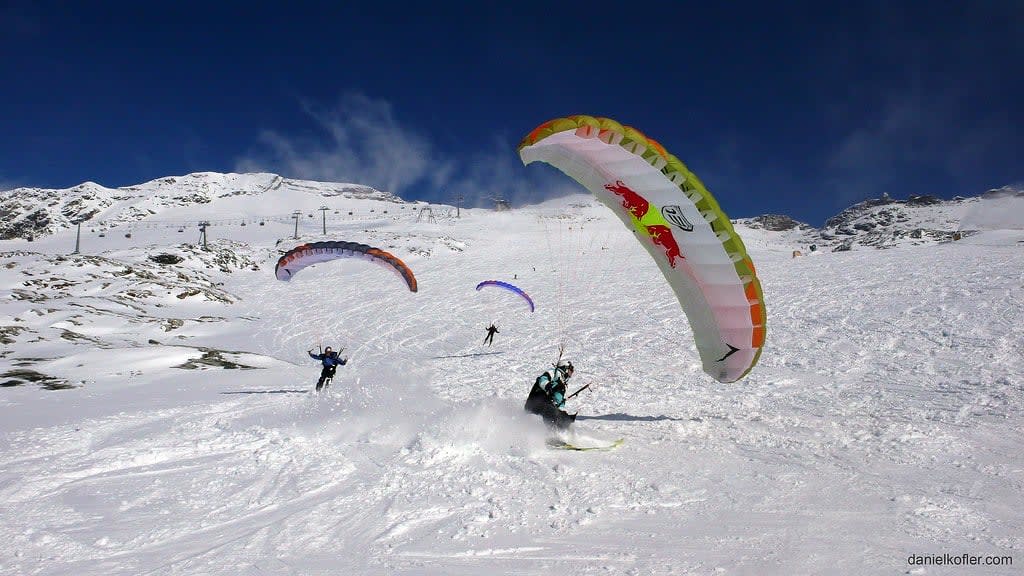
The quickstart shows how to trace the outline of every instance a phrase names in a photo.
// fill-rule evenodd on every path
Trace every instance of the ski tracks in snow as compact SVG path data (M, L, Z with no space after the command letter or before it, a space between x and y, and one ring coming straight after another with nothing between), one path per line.
M964 245L821 254L791 260L788 250L755 253L769 317L767 346L758 366L739 384L717 385L701 372L684 315L656 269L626 231L621 245L560 257L559 237L522 224L505 235L467 219L458 232L470 239L458 257L425 256L414 263L422 291L410 295L379 269L321 265L289 284L246 276L232 286L243 327L205 335L290 362L246 372L245 389L228 395L207 372L169 378L191 395L179 400L148 373L139 377L133 409L4 433L0 472L0 574L473 574L490 573L653 574L888 574L906 570L906 555L931 552L1012 553L1023 548L1020 415L1024 406L1019 273L1019 247L980 250ZM520 410L531 382L554 360L560 343L578 368L573 387L593 386L571 402L581 434L626 440L617 451L577 453L547 450L540 420ZM259 393L311 388L320 368L304 352L318 343L349 346L352 359L323 395ZM535 314L473 289L478 281L510 276L539 303ZM84 389L62 398L85 402L92 392L122 408L121 392ZM496 319L501 330L493 348L480 347L484 326ZM142 402L151 391L166 409ZM589 246L568 232L561 239Z
M2 532L26 556L40 555L40 559L77 557L73 571L80 574L109 572L112 566L130 567L138 573L183 563L315 507L338 492L354 466L342 456L335 456L319 441L256 423L267 406L239 400L149 413L121 414L105 419L84 421L77 426L15 434L0 466L0 495L6 502ZM52 473L35 476L39 461L46 461ZM14 526L37 526L45 528L16 531ZM66 564L54 573L66 573Z

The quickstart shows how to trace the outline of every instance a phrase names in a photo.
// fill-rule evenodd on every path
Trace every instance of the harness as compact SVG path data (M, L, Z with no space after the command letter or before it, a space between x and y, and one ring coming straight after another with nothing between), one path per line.
M565 372L560 368L555 368L540 375L535 383L538 387L542 388L549 401L557 407L561 408L565 403L566 381ZM546 378L547 382L542 383Z

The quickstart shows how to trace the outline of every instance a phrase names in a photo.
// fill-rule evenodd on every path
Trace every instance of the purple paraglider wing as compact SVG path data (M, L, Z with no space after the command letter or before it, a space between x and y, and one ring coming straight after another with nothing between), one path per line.
M523 298L526 301L530 308L531 312L534 312L535 308L534 303L528 294L527 294L521 289L511 284L505 282L493 280L488 280L480 283L476 286L476 290L480 290L486 286L492 286L502 288L517 294Z

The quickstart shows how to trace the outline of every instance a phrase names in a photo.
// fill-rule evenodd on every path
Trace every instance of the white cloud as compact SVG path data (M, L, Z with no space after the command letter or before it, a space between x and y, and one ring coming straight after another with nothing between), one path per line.
M946 103L934 100L926 102L910 95L891 100L879 113L877 120L853 130L839 141L826 161L825 170L825 184L842 206L870 197L878 197L884 192L891 192L897 195L918 191L903 191L890 189L896 182L894 175L927 164L932 164L932 168L945 170L945 166L935 166L935 161L942 155L938 146L948 128L942 123L948 117L942 111L947 108Z
M261 133L260 142L266 152L238 160L236 169L243 172L272 171L293 177L316 180L360 183L400 194L405 189L427 176L431 166L436 164L430 143L422 136L400 125L387 102L370 100L363 95L353 94L344 97L335 109L321 110L311 104L304 105L305 110L325 136L320 138L293 137L269 130Z
M984 189L977 189L977 176L1000 166L999 160L1012 154L1013 128L998 113L980 114L971 109L969 96L960 88L952 87L941 93L912 90L894 95L875 113L874 118L853 129L839 140L826 158L823 175L826 188L840 206L888 192L896 197L924 193L948 195L981 193ZM902 181L926 175L943 182L941 190L900 190ZM989 185L1002 185L1000 181Z
M463 195L468 206L489 206L494 198L501 198L515 205L534 203L549 198L574 193L586 193L585 189L567 177L550 169L542 169L540 163L524 167L515 148L519 138L494 136L492 140L461 163L444 185L454 195Z
M399 121L388 102L369 98L360 94L346 94L335 108L325 109L306 103L304 109L319 131L319 137L297 137L270 130L262 132L257 152L236 161L235 170L241 172L275 172L290 177L315 180L364 184L405 197L453 203L460 194L463 206L480 206L489 204L492 197L501 197L517 205L571 192L583 192L582 188L552 177L549 173L523 167L515 150L518 137L495 136L472 151L458 154L442 152L427 136Z

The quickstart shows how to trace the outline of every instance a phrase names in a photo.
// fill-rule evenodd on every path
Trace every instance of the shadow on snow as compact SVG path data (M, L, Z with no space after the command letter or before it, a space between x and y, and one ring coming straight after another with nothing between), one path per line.
M430 359L442 359L461 358L490 355L503 354L503 352L499 351L491 352L474 353L458 355L440 356L433 357Z
M274 394L297 393L308 393L308 390L297 390L284 389L280 390L252 390L232 391L220 392L220 394Z
M684 418L671 417L666 415L654 416L635 416L623 413L608 414L592 416L578 415L576 420L600 420L623 421L680 421L687 420Z

